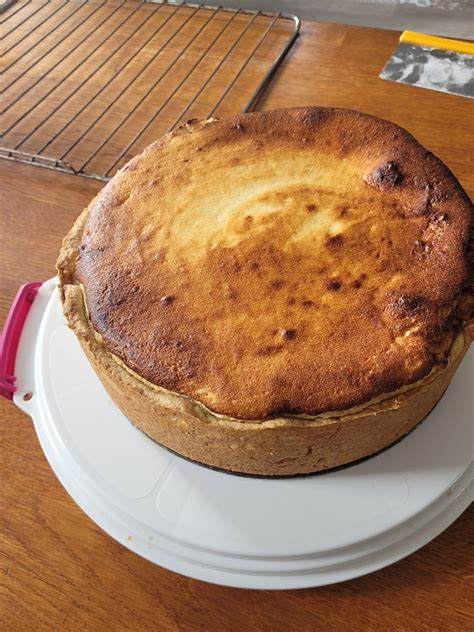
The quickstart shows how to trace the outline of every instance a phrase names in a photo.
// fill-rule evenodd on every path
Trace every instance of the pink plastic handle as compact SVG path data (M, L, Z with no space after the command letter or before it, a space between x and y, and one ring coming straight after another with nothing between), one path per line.
M9 311L0 336L0 396L9 400L13 400L13 394L18 389L15 385L16 378L14 375L15 359L20 338L27 315L42 283L37 281L24 284L19 289L14 299Z

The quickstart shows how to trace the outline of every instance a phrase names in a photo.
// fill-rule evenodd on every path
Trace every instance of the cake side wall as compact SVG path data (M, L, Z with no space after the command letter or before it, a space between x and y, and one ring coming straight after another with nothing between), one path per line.
M377 407L377 412L360 413L323 421L319 424L313 421L295 418L284 420L283 424L223 421L211 418L206 420L192 413L192 403L184 399L176 399L150 390L121 367L97 343L88 327L81 305L82 293L77 286L67 286L66 290L65 311L67 318L91 364L111 398L132 423L158 443L194 461L226 470L255 475L290 475L316 472L342 465L373 454L390 445L408 432L430 412L444 392L469 346L471 338L468 327L462 333L462 342L446 368L437 372L434 378L418 387L385 401Z

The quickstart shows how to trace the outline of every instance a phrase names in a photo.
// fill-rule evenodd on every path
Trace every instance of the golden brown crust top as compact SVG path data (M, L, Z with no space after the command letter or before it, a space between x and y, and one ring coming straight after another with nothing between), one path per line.
M259 419L288 414L309 414L346 409L415 381L427 374L445 350L456 303L467 282L466 246L470 228L471 203L449 170L400 127L367 115L341 109L307 108L241 115L221 121L189 124L153 145L123 168L90 205L77 262L76 278L83 285L92 324L108 348L138 374L153 383L194 398L217 413L241 419Z

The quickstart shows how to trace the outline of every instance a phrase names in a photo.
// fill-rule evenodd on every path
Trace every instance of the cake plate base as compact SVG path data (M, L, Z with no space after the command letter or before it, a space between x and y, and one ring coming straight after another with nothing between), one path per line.
M13 398L16 405L33 418L35 428L48 462L69 494L90 518L115 540L148 560L179 573L205 581L242 588L285 589L319 586L346 580L380 569L412 553L443 531L466 509L472 499L472 430L474 354L470 349L443 398L426 420L398 444L368 460L324 475L285 479L261 479L241 477L203 467L166 451L135 428L112 402L85 357L74 334L66 326L56 290L55 278L42 285L24 324L15 362L18 389Z

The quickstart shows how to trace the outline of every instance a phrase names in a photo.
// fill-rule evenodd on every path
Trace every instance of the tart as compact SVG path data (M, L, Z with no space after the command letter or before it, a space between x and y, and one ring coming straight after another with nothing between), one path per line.
M441 397L471 341L473 293L468 270L472 209L469 199L451 172L407 132L390 122L351 110L313 107L244 114L221 120L191 121L162 138L125 165L86 208L64 241L58 262L60 294L67 320L112 399L133 424L159 443L189 459L221 469L253 475L284 476L315 472L346 464L375 453L395 442L425 417Z

